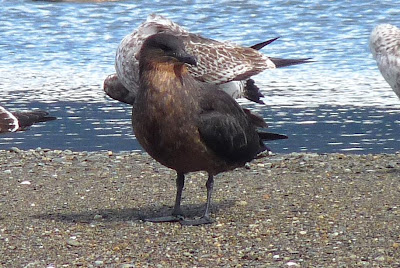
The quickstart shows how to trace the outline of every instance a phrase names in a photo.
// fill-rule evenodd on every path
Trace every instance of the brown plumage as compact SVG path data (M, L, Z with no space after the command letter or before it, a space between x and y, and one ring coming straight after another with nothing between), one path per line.
M248 79L252 76L261 72L267 69L271 69L310 62L308 58L302 59L291 59L271 58L257 51L277 39L276 38L248 47L243 47L230 42L213 40L190 32L181 26L165 17L155 14L151 14L144 23L131 33L124 37L117 49L115 62L116 74L109 75L104 82L104 91L112 98L127 103L133 100L139 87L139 52L144 41L148 37L157 33L165 33L174 35L180 38L186 47L187 52L196 57L197 61L197 66L187 65L189 71L193 77L200 81L215 85L217 89L223 90L235 98L245 97L252 101L259 103L263 103L262 99L263 95L255 84L253 80L249 83Z
M25 130L35 123L44 122L57 119L54 117L48 116L48 113L44 111L40 111L18 112L10 112L4 108L5 107L0 106L0 133L12 132Z
M287 138L283 135L256 131L256 127L266 127L266 123L260 118L243 109L226 93L215 89L212 85L199 82L189 74L186 64L195 65L197 60L185 51L183 42L178 37L162 33L151 36L145 40L140 53L139 64L139 76L140 86L133 107L132 122L136 138L142 146L151 156L162 164L177 171L177 192L174 210L171 217L164 217L150 220L155 221L179 221L183 224L194 225L210 223L209 212L213 182L213 175L242 166L267 148L262 141L267 140ZM206 171L209 175L207 183L207 206L203 217L198 220L183 220L180 205L184 181L184 174L195 171Z

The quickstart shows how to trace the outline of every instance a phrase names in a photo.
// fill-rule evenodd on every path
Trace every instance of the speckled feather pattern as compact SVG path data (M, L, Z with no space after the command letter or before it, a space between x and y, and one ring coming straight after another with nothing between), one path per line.
M400 29L394 25L386 24L380 24L373 30L370 36L370 48L374 58L377 62L379 69L381 73L385 79L389 84L400 99Z
M244 80L267 69L275 68L275 64L266 56L256 50L239 46L229 42L221 42L203 37L189 32L182 27L168 19L159 15L153 14L133 32L125 37L121 42L117 50L115 64L117 75L123 85L130 90L137 91L138 85L138 54L141 48L143 42L148 36L162 32L168 33L179 36L185 44L187 52L195 56L198 62L197 67L189 66L189 73L200 81L216 84L220 84L232 81ZM240 88L238 84L234 86Z
M17 131L19 127L18 121L16 117L11 113L4 108L5 107L0 106L0 133L11 132Z
M4 107L0 106L0 133L20 131L25 130L35 123L50 121L57 119L54 117L48 116L48 113L44 111L38 111L40 110L35 111L23 112L14 112L12 113L5 109Z

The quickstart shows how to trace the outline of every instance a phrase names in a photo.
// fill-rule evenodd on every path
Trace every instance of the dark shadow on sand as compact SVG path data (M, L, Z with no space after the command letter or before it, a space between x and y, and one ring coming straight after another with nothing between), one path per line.
M81 223L86 223L88 224L95 221L109 222L130 221L139 221L148 218L167 216L171 216L172 206L147 206L140 208L108 209L103 209L77 213L46 213L30 216L36 219L47 220L53 220L62 222ZM202 216L205 208L205 204L190 204L181 206L186 218L193 218ZM236 203L233 199L215 203L211 207L211 213L212 215L231 207ZM101 217L97 216L101 214Z

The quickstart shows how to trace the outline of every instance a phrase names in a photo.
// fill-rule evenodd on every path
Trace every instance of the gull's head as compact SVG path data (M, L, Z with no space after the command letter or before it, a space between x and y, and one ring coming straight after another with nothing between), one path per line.
M146 57L151 57L151 59L160 62L180 63L185 64L183 63L196 66L197 62L195 57L186 52L184 44L182 40L178 37L170 34L164 33L159 33L151 36L146 39L143 44L140 53L140 59L144 59Z

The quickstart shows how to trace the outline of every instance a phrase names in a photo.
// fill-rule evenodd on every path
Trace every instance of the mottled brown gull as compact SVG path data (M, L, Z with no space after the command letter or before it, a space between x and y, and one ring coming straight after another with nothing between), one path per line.
M377 62L377 64L382 75L400 99L400 29L394 25L388 24L380 24L374 28L374 29L371 33L369 41L370 45L370 48L374 58Z
M35 123L44 122L57 119L54 117L48 116L48 113L44 111L38 111L40 110L35 111L19 112L11 112L5 109L4 107L0 106L0 133L12 132L25 130Z
M138 55L144 40L149 36L158 33L167 33L178 36L184 43L188 52L195 56L198 62L197 66L188 66L190 74L198 80L204 82L219 85L219 89L222 89L234 98L245 97L256 102L263 103L260 99L262 95L253 80L249 80L250 77L259 73L267 69L271 69L308 62L308 59L292 59L270 58L257 50L277 39L272 39L255 45L251 47L242 47L230 42L222 42L203 37L197 34L191 33L184 28L170 20L160 15L153 14L148 16L147 20L143 23L134 31L123 39L117 49L115 63L116 73L107 77L104 83L104 89L107 95L113 98L123 102L132 104L138 89Z

